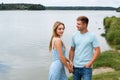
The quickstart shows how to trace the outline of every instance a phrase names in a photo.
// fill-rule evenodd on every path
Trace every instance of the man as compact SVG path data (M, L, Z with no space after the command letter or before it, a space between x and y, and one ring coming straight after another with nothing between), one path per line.
M73 66L71 63L71 65L73 69L73 80L91 80L92 78L92 65L95 61L99 55L100 53L100 49L98 41L96 37L93 33L89 32L87 28L88 24L89 21L87 17L83 16L81 16L77 18L77 26L76 26L78 30L75 34L73 34L72 38L70 51L69 54L69 58L72 63L73 61ZM74 69L73 67L74 64Z

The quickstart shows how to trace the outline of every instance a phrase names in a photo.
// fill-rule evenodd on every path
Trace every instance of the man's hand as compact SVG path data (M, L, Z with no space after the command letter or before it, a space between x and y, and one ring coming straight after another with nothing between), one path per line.
M87 68L91 68L92 64L90 62L83 67Z

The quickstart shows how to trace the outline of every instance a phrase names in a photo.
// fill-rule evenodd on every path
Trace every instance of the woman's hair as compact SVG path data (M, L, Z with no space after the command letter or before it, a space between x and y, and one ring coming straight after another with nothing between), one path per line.
M50 40L49 47L49 51L53 50L52 49L52 43L53 37L56 37L60 35L57 34L57 30L58 26L63 25L64 27L65 29L65 27L64 23L60 22L61 21L56 21L53 26L53 32Z

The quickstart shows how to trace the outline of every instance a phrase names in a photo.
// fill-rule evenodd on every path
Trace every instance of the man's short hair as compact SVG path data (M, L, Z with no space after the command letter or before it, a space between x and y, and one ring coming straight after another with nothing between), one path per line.
M84 23L88 24L89 20L86 16L80 16L75 20L80 21Z

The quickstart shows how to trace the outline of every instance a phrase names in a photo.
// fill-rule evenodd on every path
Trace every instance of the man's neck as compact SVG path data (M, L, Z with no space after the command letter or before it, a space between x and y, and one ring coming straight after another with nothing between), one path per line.
M86 30L80 31L81 34L87 33L88 32L87 28Z

